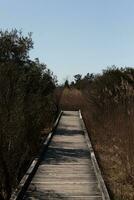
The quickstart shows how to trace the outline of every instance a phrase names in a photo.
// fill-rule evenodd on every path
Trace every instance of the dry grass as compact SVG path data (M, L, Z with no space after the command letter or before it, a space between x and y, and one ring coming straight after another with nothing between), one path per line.
M132 73L126 71L125 73L119 70L110 70L101 76L96 78L93 83L91 87L84 94L84 98L86 102L83 108L83 114L85 119L86 125L90 133L94 147L98 157L99 163L101 167L107 184L111 193L112 199L117 200L134 200L134 122L133 124L134 117L134 97L133 78ZM129 76L131 79L126 80Z
M82 92L76 89L64 89L60 102L61 109L68 110L76 110L81 109L83 114L87 129L90 134L91 139L103 174L104 179L108 187L111 197L111 199L116 200L134 200L134 122L133 124L134 115L133 98L132 102L127 100L119 103L118 106L111 104L106 103L104 110L100 112L97 105L94 104L89 98L89 94L82 93Z
M90 107L90 105L86 105L83 110L84 120L85 118L86 125L90 134L98 159L101 168L103 173L103 176L111 194L112 199L117 200L134 200L134 159L133 161L134 150L133 145L134 147L134 125L132 121L134 116L127 116L123 110L123 106L119 110L119 108L114 110L114 108L105 115L104 114L100 117L96 118L96 115L94 115L93 107Z
M81 91L80 91L76 89L71 89L65 88L63 91L60 102L60 108L63 110L78 110L80 109L82 104L83 98Z

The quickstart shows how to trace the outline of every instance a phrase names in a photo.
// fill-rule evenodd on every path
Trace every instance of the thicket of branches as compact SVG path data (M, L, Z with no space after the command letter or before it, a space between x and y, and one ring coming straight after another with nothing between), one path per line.
M39 147L40 136L40 132L43 127L46 127L52 122L57 111L56 105L53 96L53 92L55 88L56 84L56 79L53 75L51 71L47 69L46 65L40 63L38 59L34 61L29 59L29 51L33 46L33 42L30 34L23 36L22 33L15 30L10 31L0 31L0 199L9 199L12 189L18 182L32 157L37 151Z
M114 66L105 70L99 75L88 74L84 77L78 74L74 76L75 81L72 85L82 91L85 100L82 106L83 113L85 118L86 124L91 134L92 138L94 144L100 160L101 165L104 170L105 177L110 189L114 199L128 200L132 200L134 195L133 189L134 187L134 135L134 122L133 124L134 116L134 68L117 68Z

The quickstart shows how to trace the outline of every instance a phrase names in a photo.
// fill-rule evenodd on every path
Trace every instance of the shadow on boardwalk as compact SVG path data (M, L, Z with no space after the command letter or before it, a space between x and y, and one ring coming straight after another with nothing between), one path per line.
M59 193L57 193L53 190L46 190L45 192L39 191L39 188L38 191L36 191L36 187L34 191L32 190L30 191L29 189L29 191L23 199L24 200L44 200L45 197L45 200L50 199L60 200L63 199L69 200L70 199L69 197L65 197L65 193L64 195Z
M78 145L77 141L73 141L68 140L66 143L62 141L62 137L67 136L65 137L70 136L83 135L83 133L82 131L74 130L58 129L58 131L56 133L56 138L59 134L61 141L56 141L52 140L51 145L48 149L44 156L44 161L40 164L48 164L53 163L57 164L61 163L72 162L72 161L77 162L78 160L78 163L80 159L82 160L89 159L90 153L89 155L89 150L86 148L84 148L79 145L79 149L78 146ZM74 143L76 143L77 144L77 148L74 148ZM74 140L76 139L73 136Z
M58 135L62 136L60 137L65 136L74 136L78 135L76 136L80 135L84 135L83 131L77 130L78 129L70 130L67 129L63 128L65 129L59 128L58 128L55 134ZM77 127L72 125L71 125L71 128L75 127L73 128ZM65 127L69 127L66 125L66 126L64 125Z

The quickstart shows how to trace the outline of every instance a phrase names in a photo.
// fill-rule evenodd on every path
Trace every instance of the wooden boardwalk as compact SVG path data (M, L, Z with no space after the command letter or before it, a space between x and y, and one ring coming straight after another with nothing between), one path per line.
M89 149L80 121L79 112L75 111L64 111L62 115L58 126L56 130L49 146L47 150L44 154L43 159L38 168L25 194L23 199L28 200L58 200L62 199L69 200L103 200L105 199L92 162L90 153Z

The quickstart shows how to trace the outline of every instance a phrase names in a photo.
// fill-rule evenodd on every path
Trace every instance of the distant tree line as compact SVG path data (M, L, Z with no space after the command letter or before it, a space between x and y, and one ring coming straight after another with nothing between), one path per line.
M105 110L105 108L104 107L111 103L115 106L119 104L120 103L126 103L126 105L131 102L131 104L134 100L134 68L128 68L130 67L122 68L118 68L115 66L113 66L109 68L105 70L104 69L102 74L92 74L87 73L83 78L81 74L74 75L74 82L71 83L71 87L72 86L83 91L87 94L86 95L90 96L90 101L94 104L98 105L98 109Z
M29 52L33 47L33 43L31 35L23 36L21 31L13 30L11 31L0 31L0 199L6 200L9 199L13 188L18 183L30 161L37 151L39 147L40 141L40 131L45 127L52 123L56 115L57 111L57 107L53 94L56 87L57 82L56 78L46 65L39 62L39 59L35 59L34 61L29 58Z

